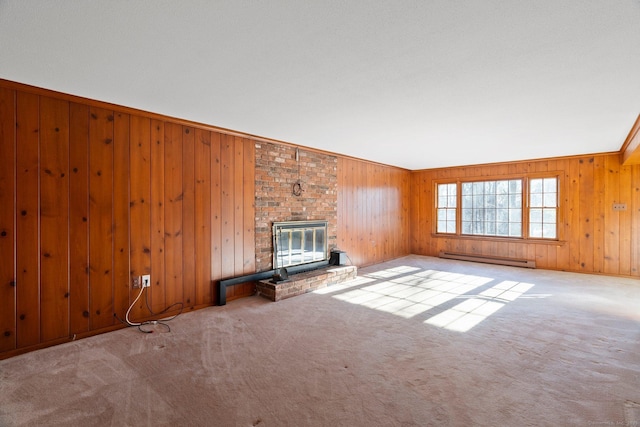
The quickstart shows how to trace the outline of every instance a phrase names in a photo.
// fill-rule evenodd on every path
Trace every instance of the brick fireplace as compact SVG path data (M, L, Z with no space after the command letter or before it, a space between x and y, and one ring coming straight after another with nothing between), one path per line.
M255 290L258 294L275 301L309 292L354 278L357 273L357 267L352 265L327 265L319 269L295 273L287 280L274 283L271 276L274 265L274 223L289 223L304 222L309 225L326 223L326 231L322 227L322 233L326 239L326 257L336 248L337 236L337 157L312 150L299 149L293 146L263 142L255 142L255 241L256 273L246 276L231 278L219 281L219 305L226 305L226 288L252 280L258 280ZM315 241L318 236L317 230L302 239L310 238ZM310 249L316 253L318 243ZM313 255L312 263L318 264Z
M272 226L274 222L293 221L308 221L327 220L327 241L329 251L337 246L337 157L326 154L285 145L260 142L255 144L256 154L255 170L256 174L256 220L255 229L256 251L256 271L265 271L273 268L273 245Z

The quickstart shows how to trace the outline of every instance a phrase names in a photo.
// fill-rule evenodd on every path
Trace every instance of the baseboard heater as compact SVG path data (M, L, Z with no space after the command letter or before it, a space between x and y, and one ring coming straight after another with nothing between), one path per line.
M467 254L448 252L441 251L438 256L442 258L466 261L494 264L527 268L536 268L535 261L522 259L503 257L490 256L486 255Z

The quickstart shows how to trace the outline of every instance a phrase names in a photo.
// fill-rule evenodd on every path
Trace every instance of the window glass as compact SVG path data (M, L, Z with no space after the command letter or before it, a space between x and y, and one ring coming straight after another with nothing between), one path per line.
M484 181L468 183L462 183L462 234L513 237L522 237L522 183L520 179L512 180Z
M534 238L546 238L553 239L557 238L558 181L555 176L550 178L538 178L530 180L529 199L530 210L529 223L529 237Z
M457 184L453 183L448 184L438 184L437 189L437 233L447 233L456 234L456 219L457 197Z

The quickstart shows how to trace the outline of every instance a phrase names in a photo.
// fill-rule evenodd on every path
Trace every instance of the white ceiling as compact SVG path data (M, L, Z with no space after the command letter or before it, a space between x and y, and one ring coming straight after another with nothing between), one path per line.
M417 0L324 0L320 1L280 0L209 1L205 0L0 0L0 78L6 79L297 144L412 169L418 169L613 151L619 150L640 111L640 0Z

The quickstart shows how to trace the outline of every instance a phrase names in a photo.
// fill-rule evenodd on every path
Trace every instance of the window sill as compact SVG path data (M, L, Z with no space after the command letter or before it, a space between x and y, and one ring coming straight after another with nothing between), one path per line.
M520 243L549 245L562 246L566 244L566 241L557 239L544 239L509 237L481 236L437 233L431 233L431 238L446 239L456 239L471 240L484 241L499 242Z

